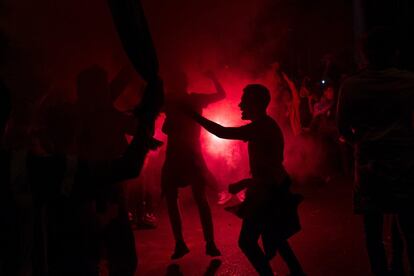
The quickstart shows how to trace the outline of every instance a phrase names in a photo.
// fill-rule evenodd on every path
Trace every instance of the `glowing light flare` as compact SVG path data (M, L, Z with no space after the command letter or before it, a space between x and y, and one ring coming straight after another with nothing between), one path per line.
M223 126L235 126L237 121L240 116L240 112L231 107L229 103L220 103L207 108L203 113L207 118ZM229 157L228 154L232 147L232 145L235 142L231 140L222 139L204 130L201 135L201 140L203 148L209 153L215 155L219 155L225 157Z
M206 161L211 170L215 172L216 177L223 182L231 181L248 175L247 154L247 149L245 143L240 141L222 139L203 130L201 134L200 140ZM241 77L241 75L234 72L224 71L220 71L219 78L226 92L226 98L219 102L212 104L203 110L203 116L225 127L231 127L243 125L247 123L241 120L241 112L238 106L241 96L242 90L250 81ZM214 91L214 87L211 82L203 78L193 76L189 91Z

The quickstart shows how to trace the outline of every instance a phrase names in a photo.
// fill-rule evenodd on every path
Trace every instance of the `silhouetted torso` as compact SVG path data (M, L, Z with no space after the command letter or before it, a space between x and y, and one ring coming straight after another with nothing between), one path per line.
M117 158L123 154L127 146L127 142L125 136L126 132L132 131L133 122L134 118L129 118L111 106L108 107L91 111L87 113L83 113L80 119L80 127L81 129L79 135L79 155L81 159L94 160L107 160Z
M359 144L360 156L362 158L368 154L373 159L391 162L393 160L401 162L397 166L402 166L409 165L404 162L411 161L414 148L414 129L412 125L412 111L414 104L414 74L400 71L396 69L391 69L382 71L366 71L359 76L349 79L343 88L348 93L347 97L352 98L352 112L345 114L352 123L352 127L356 130L356 134L360 140Z
M377 204L392 203L394 207L413 196L412 180L414 182L414 163L412 157L414 153L414 129L412 123L412 113L414 105L414 74L391 68L384 70L367 70L346 81L342 88L340 107L338 111L339 119L355 131L350 137L356 142L356 151L357 187L361 187L366 195L375 195ZM345 136L347 129L340 129ZM387 209L390 207L382 206L381 208ZM368 207L364 203L362 208Z
M163 131L168 137L167 153L166 154L167 159L171 158L177 160L176 158L181 161L186 162L186 161L190 162L195 158L202 157L200 140L201 127L190 118L183 113L181 109L185 106L189 106L194 110L201 113L203 108L207 107L208 103L204 98L204 95L192 93L194 94L186 94L166 101L165 111L166 117L163 127Z
M249 160L251 172L253 178L262 179L277 179L279 173L284 172L283 165L283 161L284 141L282 132L276 122L270 116L266 116L246 126L249 127L250 137L248 141Z

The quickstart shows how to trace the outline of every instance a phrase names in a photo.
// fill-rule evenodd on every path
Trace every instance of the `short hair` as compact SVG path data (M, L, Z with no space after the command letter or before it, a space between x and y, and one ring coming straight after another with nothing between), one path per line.
M363 44L363 50L369 63L375 65L392 65L392 61L398 49L398 38L395 34L392 29L384 27L376 27L368 33L364 39Z
M243 90L244 95L248 95L254 102L254 103L262 108L266 109L270 102L271 97L268 88L263 85L259 84L248 84Z

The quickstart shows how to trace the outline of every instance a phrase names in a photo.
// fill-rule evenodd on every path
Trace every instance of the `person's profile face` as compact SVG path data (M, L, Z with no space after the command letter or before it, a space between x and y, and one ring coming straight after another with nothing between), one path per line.
M248 94L244 93L243 94L241 98L241 102L239 103L239 107L241 111L241 119L244 120L252 120L254 112L253 100L252 102L251 98L250 100Z

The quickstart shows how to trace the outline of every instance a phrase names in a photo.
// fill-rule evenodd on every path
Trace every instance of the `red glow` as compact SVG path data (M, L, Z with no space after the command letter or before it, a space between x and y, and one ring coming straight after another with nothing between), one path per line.
M247 153L247 145L241 141L227 140L219 138L203 130L200 137L201 143L204 153L204 157L210 169L221 185L225 185L231 182L248 176L249 171ZM207 118L224 126L238 126L248 123L241 120L241 113L238 106L243 88L251 81L243 78L241 74L226 69L215 71L227 94L225 99L209 106L203 111L203 115ZM190 85L188 90L200 93L210 93L216 91L211 82L198 72L194 72L189 74Z
M227 184L249 176L247 145L242 141L225 140L217 137L202 129L200 140L203 151L203 155L208 167L224 190ZM241 113L238 106L243 88L250 83L261 83L265 85L270 89L273 101L276 99L277 88L274 77L271 71L264 73L260 79L255 79L237 70L230 68L214 70L218 78L226 91L227 95L225 99L209 106L203 110L203 115L207 118L224 126L240 126L250 122L241 120ZM285 136L285 165L287 169L293 176L302 179L315 172L320 154L321 149L311 140L288 135L289 131L283 128L282 130ZM164 161L167 137L161 130L166 115L161 114L156 122L155 137L166 144L157 151L150 152L143 174L155 175L159 175L162 165ZM202 74L202 70L187 70L189 85L188 92L207 93L214 93L215 89L212 83ZM269 111L272 116L281 113L276 110L274 102L270 104ZM133 102L129 96L127 101ZM156 182L152 186L159 186Z

